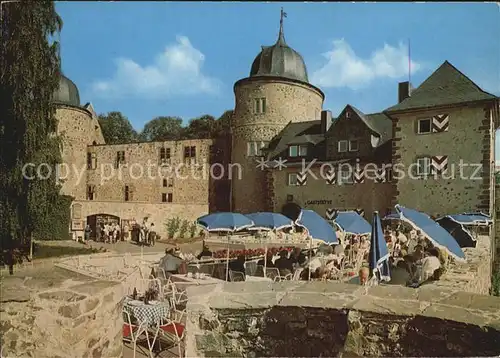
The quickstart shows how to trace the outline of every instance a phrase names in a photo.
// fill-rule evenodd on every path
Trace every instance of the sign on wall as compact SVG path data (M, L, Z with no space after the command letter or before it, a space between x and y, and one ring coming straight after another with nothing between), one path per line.
M305 202L305 206L316 205L331 205L333 202L333 200L309 200Z
M74 220L73 218L71 225L71 230L73 231L77 231L84 230L85 227L84 220Z

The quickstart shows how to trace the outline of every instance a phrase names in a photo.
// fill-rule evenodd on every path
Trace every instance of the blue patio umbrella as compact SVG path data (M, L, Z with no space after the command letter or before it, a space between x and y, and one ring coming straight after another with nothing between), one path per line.
M283 215L278 213L268 212L259 212L255 213L246 215L249 219L253 221L254 225L248 229L255 230L280 230L286 228L292 227L293 223L291 219Z
M299 216L296 221L295 224L304 228L308 231L310 237L315 239L319 239L324 241L329 244L338 244L339 242L334 229L325 219L314 211L310 210L302 210Z
M254 226L253 221L244 215L239 213L223 212L205 215L197 219L197 223L208 231L211 232L228 232L228 243L226 263L226 281L228 280L229 270L229 233L238 231Z
M369 254L369 265L374 278L379 282L382 281L390 281L391 279L389 261L389 253L383 232L380 218L378 212L373 212L373 218L371 234L371 242Z
M253 221L244 215L239 213L223 212L218 213L208 214L197 219L197 223L208 231L211 232L233 232L238 231L254 226Z
M455 221L448 216L437 219L436 218L436 222L449 232L455 239L461 248L466 247L476 247L477 242L472 233L463 225Z
M354 211L348 211L344 212L339 212L337 216L333 221L345 232L351 234L360 235L369 234L372 229L371 225L360 215Z
M460 261L465 261L465 255L457 242L450 233L435 221L430 218L427 214L398 205L395 205L396 209L400 214L402 220L410 224L414 229L419 230L435 245L448 251L451 256Z
M449 215L444 216L462 225L471 226L487 226L492 224L492 220L488 215L481 213L464 213L462 214Z

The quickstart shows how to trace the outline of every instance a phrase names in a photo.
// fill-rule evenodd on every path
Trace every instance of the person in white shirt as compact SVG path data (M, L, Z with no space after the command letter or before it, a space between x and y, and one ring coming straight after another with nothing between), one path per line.
M418 267L414 277L410 285L412 287L417 287L432 278L435 272L441 267L441 263L439 259L439 252L436 248L432 248L428 251L429 255L422 259L421 266Z
M413 228L410 232L410 239L416 240L417 238L417 231L414 229Z
M396 237L399 242L403 245L404 245L408 242L408 238L400 231L397 231L396 233Z

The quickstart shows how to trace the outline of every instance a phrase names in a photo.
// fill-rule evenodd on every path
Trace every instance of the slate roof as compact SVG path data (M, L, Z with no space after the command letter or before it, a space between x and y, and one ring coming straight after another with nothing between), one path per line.
M388 116L383 113L365 114L353 106L349 105L356 113L359 117L371 131L379 135L381 139L380 144L384 143L392 138L392 121Z
M297 136L298 137L302 135L311 134L317 135L321 134L321 121L319 120L312 121L288 123L286 127L271 141L268 147L268 155L269 159L276 158L280 154L288 149L288 146L290 142L295 140Z
M459 103L495 99L499 98L484 91L480 88L471 80L450 63L446 60L442 65L425 80L419 87L412 91L411 96L407 98L400 103L388 108L383 112L396 112L414 109L422 109L435 106L459 104Z

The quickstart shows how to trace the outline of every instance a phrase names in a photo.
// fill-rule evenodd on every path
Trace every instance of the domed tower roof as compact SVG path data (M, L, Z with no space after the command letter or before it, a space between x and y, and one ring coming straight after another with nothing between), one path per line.
M58 89L55 92L53 96L53 100L55 103L64 104L75 106L80 106L80 101L79 92L77 87L74 82L73 82L68 78L61 73L61 76Z
M286 13L281 9L280 29L278 39L276 43L272 46L262 46L262 49L253 62L250 73L250 77L259 76L271 76L287 78L308 83L308 77L305 63L301 55L286 44L283 29L283 18L286 17Z

